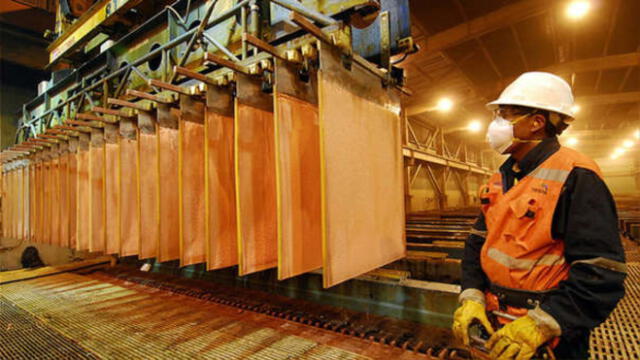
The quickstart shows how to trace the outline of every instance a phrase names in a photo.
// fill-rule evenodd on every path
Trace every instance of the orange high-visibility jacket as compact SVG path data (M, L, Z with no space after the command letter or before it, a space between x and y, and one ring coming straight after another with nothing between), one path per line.
M562 147L504 194L501 173L494 174L486 185L481 188L480 197L487 227L487 233L480 257L482 269L492 283L509 288L532 291L543 291L557 287L560 281L568 279L569 267L564 258L564 240L552 238L552 224L554 212L566 180L572 170L576 167L588 169L602 177L601 171L595 162L587 157L569 148Z

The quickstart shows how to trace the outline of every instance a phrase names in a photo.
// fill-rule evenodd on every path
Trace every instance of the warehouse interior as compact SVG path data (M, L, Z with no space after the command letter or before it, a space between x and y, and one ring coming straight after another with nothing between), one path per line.
M477 219L487 217L486 239L494 232L485 196L510 154L493 149L488 134L502 112L487 108L526 72L546 72L567 83L573 96L566 129L557 137L560 145L593 168L614 208L614 246L624 258L624 296L589 333L589 359L634 359L640 354L640 161L640 0L4 0L0 6L0 358L15 359L461 359L493 359L486 332L470 336L471 344L461 342L451 327L462 300L471 236L479 234ZM558 337L543 343L532 358L553 359ZM509 129L511 142L539 150L538 140L521 140ZM603 205L591 201L583 213L597 213ZM541 214L555 223L554 209L540 208ZM519 228L552 225L542 220L536 224L516 222ZM514 182L523 187L535 172ZM582 241L591 244L603 240L594 235ZM564 244L562 239L549 235L549 242Z

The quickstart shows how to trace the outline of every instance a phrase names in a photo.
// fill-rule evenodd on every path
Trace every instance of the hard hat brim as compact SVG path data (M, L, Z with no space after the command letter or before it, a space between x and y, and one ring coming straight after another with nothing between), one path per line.
M485 105L488 110L492 111L497 110L499 106L503 105L508 106L524 106L526 107L555 112L569 117L573 119L575 115L572 111L565 111L565 110L543 105L536 103L524 101L502 101L498 99L488 103Z

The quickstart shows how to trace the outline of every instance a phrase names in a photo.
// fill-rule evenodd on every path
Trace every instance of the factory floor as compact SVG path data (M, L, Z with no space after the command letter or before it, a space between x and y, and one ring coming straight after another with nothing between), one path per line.
M126 276L114 276L106 272L89 270L56 273L46 269L0 273L0 359L194 359L389 359L462 358L454 353L445 351L434 356L405 350L391 344L387 345L296 321L292 321L240 308L235 304L226 304L175 292L156 284L134 281ZM629 275L626 282L627 294L607 321L595 330L591 338L591 353L593 359L633 359L640 353L640 322L636 321L640 310L640 250L636 243L625 241ZM97 267L98 259L89 264ZM61 266L62 271L70 270Z
M399 348L380 344L316 327L175 293L95 272L86 274L64 273L1 284L0 303L1 359L182 359L376 359L381 358L412 359L426 357Z

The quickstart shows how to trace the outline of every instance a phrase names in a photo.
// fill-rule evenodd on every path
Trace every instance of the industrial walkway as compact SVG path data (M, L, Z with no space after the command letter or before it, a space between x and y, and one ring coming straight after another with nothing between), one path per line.
M23 270L3 274L0 296L0 359L116 359L120 358L145 359L362 359L422 359L435 358L426 355L301 323L242 309L233 303L225 304L177 293L166 288L145 285L123 277L115 277L104 272L64 273L40 269L36 278L26 276ZM591 358L611 360L636 358L640 351L640 322L636 321L640 310L640 246L625 240L628 268L627 293L608 320L595 330L591 338ZM453 359L461 357L449 352L441 354ZM104 264L103 258L90 261Z

